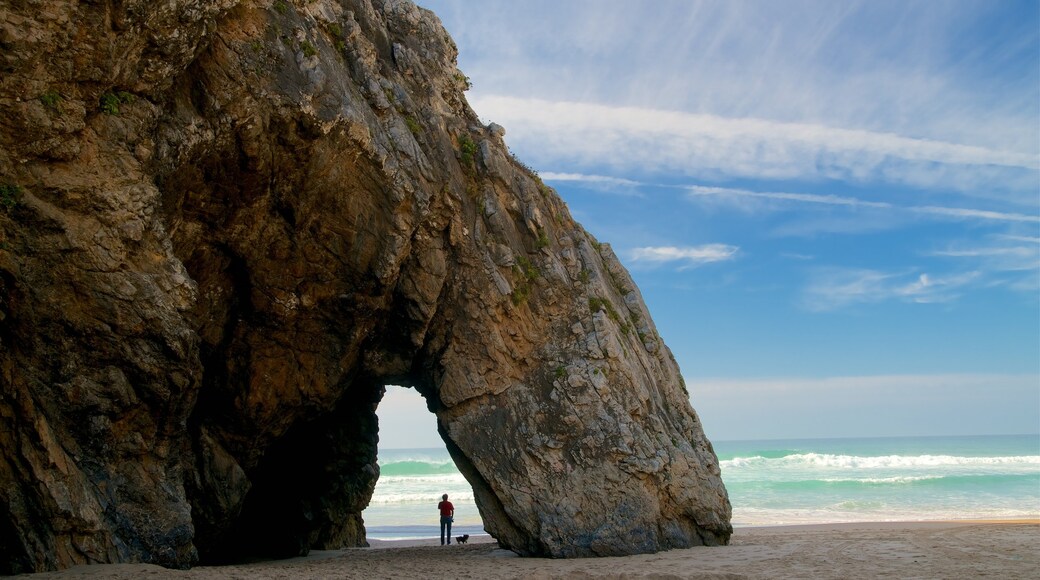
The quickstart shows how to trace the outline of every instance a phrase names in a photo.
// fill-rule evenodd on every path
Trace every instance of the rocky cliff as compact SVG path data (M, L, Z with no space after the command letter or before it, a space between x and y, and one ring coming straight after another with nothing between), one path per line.
M455 68L456 48L435 15L405 0L168 0L3 0L0 5L0 553L0 573L45 570L85 563L141 561L176 567L246 555L280 556L365 543L362 511L378 478L376 409L386 384L411 385L424 396L451 454L472 485L487 529L504 546L525 555L561 557L627 554L728 541L730 509L715 455L691 407L676 364L658 335L636 287L607 244L600 244L574 222L557 194L509 155L500 126L483 126L463 98L468 80Z

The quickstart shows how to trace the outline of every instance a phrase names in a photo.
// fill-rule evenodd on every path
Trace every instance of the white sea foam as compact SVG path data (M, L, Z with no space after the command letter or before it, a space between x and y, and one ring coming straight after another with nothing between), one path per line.
M441 495L436 491L432 492L374 494L369 504L420 504L424 503L434 505L440 501ZM450 494L450 498L453 503L465 502L470 503L474 501L472 493L455 492Z
M922 455L912 456L894 455L871 457L814 453L804 453L775 458L769 458L761 456L739 457L719 462L723 471L750 468L755 469L772 468L776 469L793 468L844 468L861 469L935 467L955 467L1020 468L1032 471L1040 467L1040 456L968 457L945 455Z
M387 486L397 484L436 484L440 485L445 484L461 483L466 484L466 479L459 473L453 473L449 474L425 475L412 476L410 475L400 475L380 476L378 483Z
M428 455L418 455L399 456L391 458L378 459L380 466L387 466L404 463L425 464L438 467L450 465L454 465L454 462L450 459L439 458Z
M943 475L926 475L924 476L904 476L882 477L846 478L824 478L817 480L827 483L856 483L879 484L907 484L922 481L944 479Z

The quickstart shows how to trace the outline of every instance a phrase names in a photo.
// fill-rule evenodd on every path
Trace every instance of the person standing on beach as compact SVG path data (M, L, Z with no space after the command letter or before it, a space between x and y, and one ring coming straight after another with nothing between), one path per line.
M452 503L448 501L448 494L442 495L442 501L437 505L440 512L440 533L441 545L445 545L445 541L449 546L451 543L451 525L453 521L454 511L454 507Z

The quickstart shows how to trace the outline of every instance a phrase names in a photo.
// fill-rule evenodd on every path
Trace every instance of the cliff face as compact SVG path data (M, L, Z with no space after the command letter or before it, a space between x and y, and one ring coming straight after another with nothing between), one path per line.
M219 1L99 1L13 0L0 4L0 554L0 572L45 570L83 563L143 561L178 567L250 553L274 557L365 543L362 513L378 476L376 407L387 383L413 386L425 397L450 453L473 487L486 527L502 545L525 555L574 556L625 554L728 541L730 508L713 451L690 405L674 359L658 335L637 289L608 246L599 244L576 224L557 195L509 155L497 126L483 127L466 103L454 45L434 15L405 0Z

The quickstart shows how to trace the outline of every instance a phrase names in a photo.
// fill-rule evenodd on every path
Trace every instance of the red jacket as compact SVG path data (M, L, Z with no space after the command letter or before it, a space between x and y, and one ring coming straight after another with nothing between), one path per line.
M440 515L443 517L449 517L453 516L454 506L450 501L444 500L439 503L438 507L440 511Z

